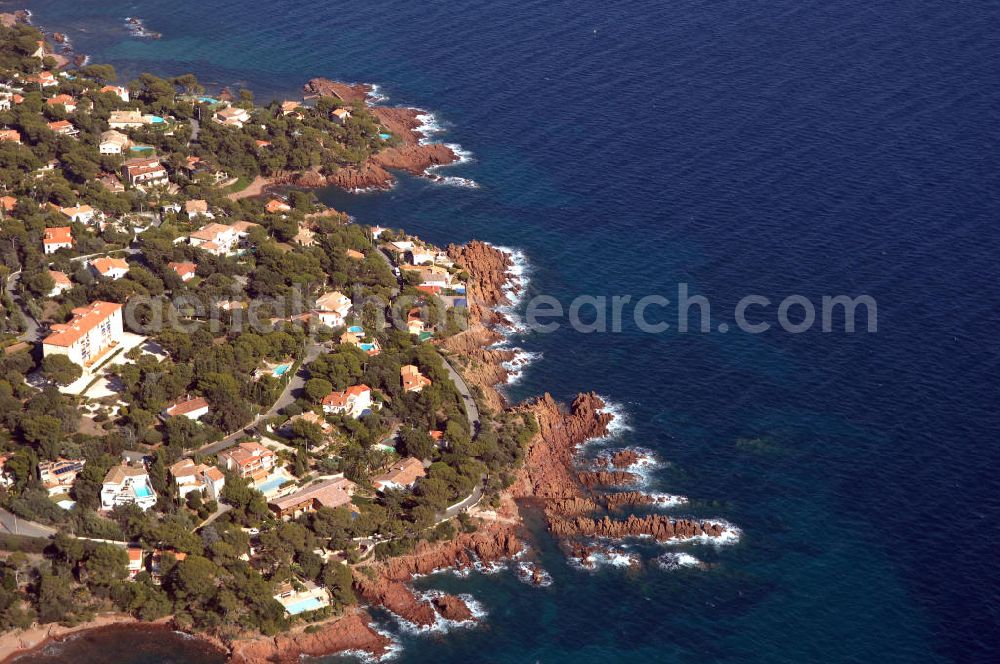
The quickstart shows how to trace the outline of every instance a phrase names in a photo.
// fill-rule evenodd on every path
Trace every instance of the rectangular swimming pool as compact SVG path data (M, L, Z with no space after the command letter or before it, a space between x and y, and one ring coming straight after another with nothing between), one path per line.
M314 597L304 599L285 606L286 610L289 614L294 615L307 611L315 610L323 607L324 605L322 601Z
M151 496L152 492L150 488L146 486L143 485L139 486L135 486L134 489L135 495L139 498L143 498Z

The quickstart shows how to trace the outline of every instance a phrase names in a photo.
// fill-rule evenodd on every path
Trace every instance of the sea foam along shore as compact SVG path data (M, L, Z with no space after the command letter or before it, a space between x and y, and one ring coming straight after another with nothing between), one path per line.
M471 188L479 188L479 184L475 180L466 177L441 175L438 171L443 168L465 164L473 160L473 153L456 143L443 143L458 158L450 164L433 165L424 170L424 175L436 183ZM419 124L412 131L423 136L417 141L421 145L430 145L436 142L435 137L448 131L438 120L434 113L427 111L423 111L414 117Z
M707 566L703 562L691 554L680 552L667 552L657 557L657 563L663 570L675 570L683 568L699 568L703 569Z
M488 348L512 353L511 358L502 362L502 367L507 373L506 385L515 384L523 378L526 369L533 363L543 359L543 353L528 351L517 345L516 338L529 331L522 314L522 308L529 295L532 269L526 254L520 249L504 246L488 245L507 255L509 264L506 273L506 280L502 288L503 300L493 308L501 317L495 328L502 338Z

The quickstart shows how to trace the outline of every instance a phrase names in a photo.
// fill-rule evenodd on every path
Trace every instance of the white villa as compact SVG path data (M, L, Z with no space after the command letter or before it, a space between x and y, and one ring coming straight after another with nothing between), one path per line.
M200 491L211 500L218 500L225 483L225 476L218 468L204 464L196 464L190 459L183 459L170 467L170 472L177 486L180 497L184 498L192 491Z
M129 147L130 141L129 137L115 130L109 130L102 133L99 145L99 154L120 155Z
M325 294L317 298L316 303L315 313L324 325L331 327L339 327L344 325L346 317L350 311L352 305L351 300L341 293L337 291L333 291Z
M100 92L105 93L109 92L118 96L121 101L128 103L130 100L130 94L128 88L120 86L115 86L107 85L100 89Z
M357 420L367 410L372 410L371 389L366 385L362 384L349 387L344 391L336 391L332 392L322 399L322 406L325 413L332 414L345 414Z
M129 265L125 260L113 258L102 257L94 260L90 263L91 270L98 276L113 280L119 279L125 276L129 271Z
M54 285L52 289L49 293L49 297L55 297L72 288L73 286L72 282L66 274L60 271L52 270L48 270L49 276L52 278Z
M193 246L200 248L214 255L232 255L236 253L242 240L248 236L249 229L258 225L245 221L238 221L230 225L215 223L210 223L193 232L189 236L189 243Z
M258 481L263 480L276 465L276 453L257 442L252 441L241 443L234 447L219 453L219 461L224 464L225 468L230 471L235 472L242 478Z
M165 420L173 417L182 416L194 421L198 420L206 415L210 412L210 406L207 400L203 397L193 397L187 396L176 401L165 408L162 413Z
M128 159L122 166L122 176L133 186L166 184L169 178L166 170L156 157L143 158Z
M102 509L110 510L119 505L134 504L147 511L157 503L157 496L151 485L148 473L144 467L136 467L120 465L111 469L105 478L101 493Z
M61 249L66 248L72 248L74 244L71 227L49 227L44 230L43 243L43 252L46 254L52 254Z
M294 615L323 608L330 605L329 593L323 586L319 586L313 582L307 580L300 583L302 589L297 589L290 583L283 583L277 588L278 592L273 596L284 608L289 615Z
M244 109L236 107L227 107L216 112L212 119L222 125L240 128L250 119L250 113Z

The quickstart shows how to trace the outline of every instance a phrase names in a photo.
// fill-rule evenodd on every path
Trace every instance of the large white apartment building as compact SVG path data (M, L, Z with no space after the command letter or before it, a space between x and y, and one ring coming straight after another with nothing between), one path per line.
M95 301L89 305L74 309L72 319L64 324L51 325L52 333L43 340L43 356L62 354L85 370L89 369L109 351L120 343L124 335L121 304L101 301Z

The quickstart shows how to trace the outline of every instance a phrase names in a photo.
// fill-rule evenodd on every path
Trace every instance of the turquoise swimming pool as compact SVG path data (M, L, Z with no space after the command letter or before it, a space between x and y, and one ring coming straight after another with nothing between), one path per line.
M380 133L379 136L382 140L389 140L392 136L391 134L385 133Z
M360 342L359 347L362 351L367 352L372 350L376 347L374 343L361 343Z
M203 103L214 104L219 103L217 99L207 96L203 96L198 98L198 102L199 101Z
M317 598L307 598L285 606L286 610L289 614L294 615L307 611L315 610L323 607L325 605Z
M152 495L152 490L148 487L144 485L139 486L135 486L134 490L136 497L140 498L144 498L148 497Z
M255 488L262 493L267 494L278 489L283 484L288 480L280 475L276 477L272 477L259 484L255 484Z
M285 364L277 366L273 370L273 375L276 377L280 377L284 375L291 368L291 364Z
M364 332L363 328L360 326L352 326L348 328L348 332L359 334L363 334Z
M149 115L151 116L147 116L150 120L151 123L156 124L160 124L165 123L165 121L162 117L154 115Z

